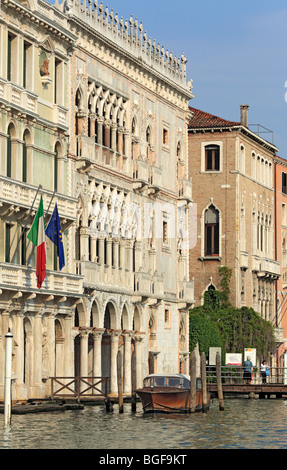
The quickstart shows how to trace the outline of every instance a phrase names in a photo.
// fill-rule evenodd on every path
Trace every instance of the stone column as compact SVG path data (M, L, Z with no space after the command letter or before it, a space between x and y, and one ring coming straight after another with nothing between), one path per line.
M129 394L131 394L132 390L131 377L131 339L133 334L134 333L125 331L123 334L124 342L124 383L123 385L124 393Z
M136 241L135 244L135 272L138 272L142 265L142 242L140 241Z
M47 365L48 373L49 377L54 377L55 375L56 370L55 363L55 318L53 314L49 314L47 318L47 357Z
M32 385L35 394L35 398L42 398L42 390L43 386L42 379L42 313L37 313L34 318L34 329L33 333L34 351L33 375L33 381Z
M8 332L9 324L9 312L5 311L2 311L1 315L2 323L1 334L2 332L1 343L0 365L0 370L1 374L0 381L1 387L3 384L3 397L4 395L5 372L5 336ZM12 334L14 335L14 333L12 330Z
M89 252L89 228L87 227L84 227L80 228L80 248L81 258L82 262L83 260L87 261L89 258L88 254Z
M136 362L136 388L141 388L143 380L142 375L142 341L144 337L145 336L141 335L135 334L137 335L134 335L135 348Z
M102 346L101 344L102 340L102 336L105 330L103 329L94 329L93 332L93 377L98 377L93 382L93 383L97 383L99 378L102 377L102 357L101 350ZM100 384L96 387L100 389L104 392L105 391L104 387L105 387L103 383L102 386Z
M87 378L88 376L88 343L89 331L87 330L81 330L80 333L80 377L84 377ZM81 391L86 388L86 385L82 382L80 386Z
M123 128L119 128L118 131L118 144L117 149L118 153L122 154L123 152Z
M114 280L115 284L118 284L119 278L119 239L114 239L113 242L113 258L114 276Z
M120 282L121 284L125 282L125 276L126 258L126 240L124 239L120 239L120 278Z
M94 113L91 113L89 117L90 119L90 124L89 137L94 138L95 138L95 119L96 117Z
M74 341L72 338L72 333L73 319L72 315L68 315L64 317L64 375L67 377L73 377L74 375Z
M103 127L104 119L100 117L97 120L97 143L100 145L104 144L103 143Z
M15 339L17 346L15 349L15 366L16 384L15 388L16 392L16 399L22 400L27 398L27 392L24 386L24 331L23 322L24 316L21 311L16 317L16 330ZM4 331L3 336L4 338Z
M112 123L111 130L112 131L111 136L111 149L116 152L117 150L117 125L116 123Z
M90 254L90 258L91 262L96 262L97 253L96 252L96 248L97 238L94 236L91 237L91 241L90 250L91 250Z
M105 238L101 237L97 240L99 240L99 245L98 262L101 265L105 264L104 263L104 239Z
M112 395L116 395L118 394L117 381L117 355L118 351L119 337L121 333L120 331L112 331L108 334L110 334L111 344L111 354L110 375L110 394Z
M110 148L110 121L106 120L108 121L105 121L104 125L105 127L104 126L105 138L105 147Z
M129 273L128 276L128 286L129 288L133 288L134 287L134 283L133 264L133 249L134 241L129 239L130 240L126 240L127 256L127 268Z

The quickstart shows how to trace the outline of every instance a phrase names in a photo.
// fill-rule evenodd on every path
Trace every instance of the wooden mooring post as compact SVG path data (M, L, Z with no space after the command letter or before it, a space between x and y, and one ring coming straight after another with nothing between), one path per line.
M224 411L224 407L223 392L222 387L221 368L221 358L219 353L217 351L216 358L216 370L217 386L217 390L219 403L219 407L220 411Z
M206 413L208 409L207 389L206 376L206 357L204 352L202 352L201 355L201 371L202 391L202 409L203 413Z
M123 401L123 393L122 374L122 356L121 351L118 351L117 358L117 373L118 393L118 399L119 409L119 413L123 413L124 412Z
M131 403L131 410L132 412L136 412L136 392L135 394L136 386L136 379L135 374L132 373L132 386Z
M196 356L195 351L192 351L190 358L190 412L193 413L196 411Z

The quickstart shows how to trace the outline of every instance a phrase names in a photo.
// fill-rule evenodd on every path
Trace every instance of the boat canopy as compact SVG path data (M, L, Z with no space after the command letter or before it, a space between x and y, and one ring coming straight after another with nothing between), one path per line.
M143 384L144 388L147 387L174 387L190 389L190 382L184 375L180 374L151 374L145 378Z

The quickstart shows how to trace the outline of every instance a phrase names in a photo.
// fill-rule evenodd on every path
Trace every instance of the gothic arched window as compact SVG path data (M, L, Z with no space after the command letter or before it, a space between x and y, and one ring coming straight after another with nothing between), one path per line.
M205 218L204 222L205 226L205 256L219 256L219 211L211 204L205 212Z

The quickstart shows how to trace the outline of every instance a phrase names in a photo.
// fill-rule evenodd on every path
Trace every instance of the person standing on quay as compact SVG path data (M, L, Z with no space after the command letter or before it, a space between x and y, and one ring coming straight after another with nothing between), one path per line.
M252 374L252 369L253 365L250 359L251 359L249 355L247 358L247 360L245 360L243 364L244 368L244 373L243 377L245 381L246 384L251 384Z
M260 367L261 374L262 380L262 384L266 384L266 369L267 367L266 362L267 361L263 360Z

